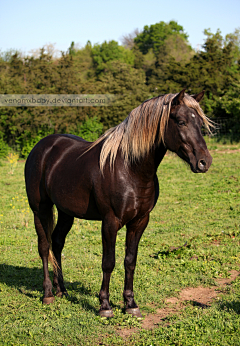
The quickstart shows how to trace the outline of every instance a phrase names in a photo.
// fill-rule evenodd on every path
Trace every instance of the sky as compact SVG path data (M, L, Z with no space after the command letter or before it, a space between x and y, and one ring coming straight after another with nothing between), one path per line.
M194 49L201 49L205 37L203 31L209 27L214 34L219 28L224 36L229 33L233 33L236 28L240 28L240 0L203 0L199 1L185 0L123 0L119 1L109 0L69 0L65 1L37 0L33 1L27 0L0 0L0 51L4 52L10 49L17 49L26 54L47 44L52 43L60 51L67 51L72 41L80 47L84 47L88 40L93 44L114 40L121 43L121 37L132 32L137 28L141 31L145 25L150 25L161 21L168 22L175 19L183 27L189 36L189 42Z

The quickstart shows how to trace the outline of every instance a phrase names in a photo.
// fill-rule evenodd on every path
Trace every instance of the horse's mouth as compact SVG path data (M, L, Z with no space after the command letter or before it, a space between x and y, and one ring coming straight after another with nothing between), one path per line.
M190 163L189 163L191 170L193 173L206 173L208 170L208 168L205 168L199 169L195 167Z
M181 158L187 163L188 163L193 173L206 173L208 170L212 162L212 159L210 154L206 155L201 155L201 159L197 159L193 152L187 153L185 151L181 150L179 150L178 155Z

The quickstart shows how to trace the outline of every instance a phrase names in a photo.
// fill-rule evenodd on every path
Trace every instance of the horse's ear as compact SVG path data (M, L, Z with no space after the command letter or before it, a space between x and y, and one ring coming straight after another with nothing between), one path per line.
M173 105L171 106L176 106L184 103L183 100L185 92L185 89L182 90L182 91L175 96L171 103Z
M205 91L204 90L198 94L191 95L191 97L192 97L198 102L200 102L204 95Z

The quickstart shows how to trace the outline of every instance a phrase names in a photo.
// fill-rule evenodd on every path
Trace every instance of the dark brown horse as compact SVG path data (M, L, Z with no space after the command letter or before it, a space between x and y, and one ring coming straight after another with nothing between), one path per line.
M102 221L102 238L103 252L102 263L103 277L101 289L99 294L100 304L100 315L108 317L114 316L109 301L109 285L110 277L115 265L115 243L118 230L126 225L125 282L123 294L126 311L136 316L141 316L140 311L134 299L133 286L133 279L137 256L138 243L149 221L149 214L155 205L159 194L159 186L156 171L168 148L189 164L193 173L204 173L209 169L212 160L201 132L201 127L204 123L209 130L209 120L203 113L199 104L204 92L190 96L182 91L178 94L161 95L155 98L148 100L132 111L122 123L114 128L109 130L94 143L90 143L81 138L71 135L51 135L43 139L33 148L26 162L25 171L26 188L29 204L34 214L35 227L38 237L38 249L43 263L44 277L43 285L44 291L43 303L50 304L54 299L48 269L48 259L54 259L56 268L53 281L57 296L61 296L67 293L64 286L61 265L61 254L67 234L71 228L75 217L83 219ZM57 225L53 231L53 204L58 210ZM54 256L50 255L50 245Z

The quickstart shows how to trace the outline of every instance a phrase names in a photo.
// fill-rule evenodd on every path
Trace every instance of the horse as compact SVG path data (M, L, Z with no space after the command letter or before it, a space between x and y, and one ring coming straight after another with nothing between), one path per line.
M109 300L109 285L111 274L115 265L115 247L117 232L126 224L125 260L125 280L123 294L126 313L141 317L140 309L134 299L133 280L139 241L149 221L149 214L156 204L159 194L159 186L156 172L167 150L174 152L189 165L193 173L206 173L213 162L201 132L202 124L210 131L211 122L204 114L199 104L205 92L193 95L186 94L185 89L178 93L161 95L145 101L136 108L132 110L124 121L115 127L110 129L94 142L88 142L78 136L67 134L52 134L39 141L29 154L25 166L25 177L27 197L34 216L34 220L38 241L38 251L42 260L44 277L43 286L44 291L43 304L53 303L52 283L49 276L48 261L52 262L54 266L53 283L56 289L56 296L68 295L64 285L61 260L61 253L64 246L66 236L72 227L74 218L102 221L102 265L103 277L99 296L100 306L99 315L105 317L112 317L113 313ZM57 223L54 229L54 204L58 213Z

